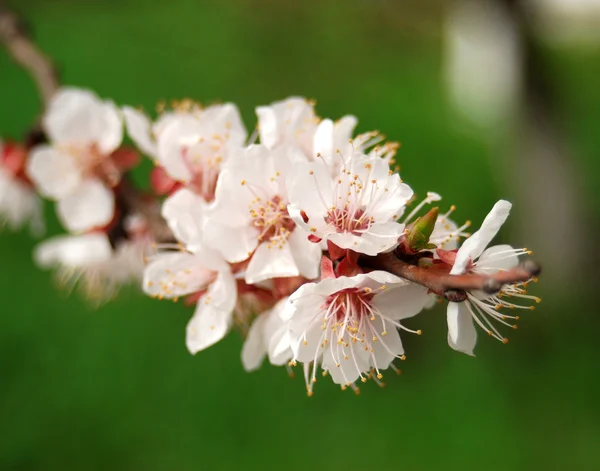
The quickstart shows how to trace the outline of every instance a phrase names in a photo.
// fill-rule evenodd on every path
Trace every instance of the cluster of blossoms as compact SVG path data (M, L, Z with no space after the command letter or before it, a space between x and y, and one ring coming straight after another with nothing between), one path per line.
M534 308L513 303L516 298L540 301L526 294L525 286L538 273L537 265L519 262L519 256L530 252L505 245L488 247L510 212L510 202L499 201L472 237L465 232L470 223L459 225L436 207L423 209L442 198L434 192L408 210L415 200L412 189L391 169L398 146L374 131L354 136L357 119L350 115L334 121L317 117L313 103L296 97L257 108L258 130L250 138L236 106L229 103L205 107L188 100L161 107L155 119L136 109L103 101L89 91L70 88L57 92L41 122L46 142L25 148L5 144L0 158L0 216L15 228L30 220L33 228L40 230L40 205L36 191L56 203L57 216L68 233L40 243L34 256L42 267L57 267L65 280L79 283L95 300L114 296L123 283L140 283L144 292L158 299L182 300L195 308L186 330L186 346L194 354L218 342L234 327L245 334L241 360L248 372L259 367L266 356L272 365L302 366L310 396L319 370L344 388L372 379L380 385L384 370L396 367L393 361L406 359L400 333L422 334L405 326L403 321L432 306L437 299L447 299L448 344L454 349L472 355L476 340L476 326L504 343L503 326L514 328L518 316L502 312ZM140 162L139 153L154 161L148 193L134 189L127 173ZM125 129L138 151L122 145ZM458 283L445 289L439 280Z

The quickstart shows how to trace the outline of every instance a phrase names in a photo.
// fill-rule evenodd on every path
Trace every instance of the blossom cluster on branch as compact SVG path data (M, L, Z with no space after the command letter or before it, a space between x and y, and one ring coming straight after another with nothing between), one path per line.
M56 268L64 282L79 285L91 299L101 301L115 296L123 284L135 283L151 297L183 302L194 310L186 329L186 346L194 354L218 342L233 329L241 330L245 337L241 358L246 371L255 370L267 358L272 365L302 366L310 396L319 370L345 389L370 379L382 385L383 370L406 358L400 334L422 334L405 326L404 321L433 306L437 300L447 300L448 344L456 350L473 355L478 329L506 344L505 330L515 328L519 310L530 310L539 298L526 294L526 286L540 271L532 260L518 261L529 250L505 245L488 246L508 216L512 204L502 200L495 205L477 232L469 237L467 223L459 225L450 218L453 208L442 214L433 204L442 198L431 192L418 204L412 190L392 168L398 147L376 131L355 135L356 117L347 115L336 121L317 117L314 103L297 96L257 108L257 129L250 137L234 103L206 106L187 100L160 106L154 118L130 106L118 106L86 90L65 87L54 94L43 117L38 138L26 143L5 143L0 149L0 218L15 229L27 224L38 234L43 230L40 195L55 202L57 216L67 233L42 241L33 254L39 266ZM146 191L135 187L129 173L140 164L143 155L155 162ZM122 143L126 132L136 147Z

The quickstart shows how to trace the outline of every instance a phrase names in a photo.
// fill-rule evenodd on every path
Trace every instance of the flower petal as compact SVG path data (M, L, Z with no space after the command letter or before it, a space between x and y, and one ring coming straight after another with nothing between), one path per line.
M223 338L227 333L231 324L233 311L237 299L235 281L229 272L223 271L218 276L216 280L210 287L206 295L199 299L195 313L187 325L186 334L186 344L189 351L194 354L214 344Z
M297 230L293 230L288 239L288 243L294 259L297 268L300 275L310 280L319 277L320 263L322 252L320 245L312 242L308 240L307 235L302 229L298 228Z
M67 87L60 90L55 94L43 119L44 128L51 141L55 143L79 146L84 145L97 144L100 151L106 154L110 153L118 147L122 139L122 122L119 112L114 103L100 100L96 95L89 91L80 89Z
M28 175L36 185L42 195L52 199L60 199L65 197L79 185L82 177L81 172L74 158L70 155L47 145L42 145L34 148L31 152L27 165L27 171Z
M250 327L242 348L241 359L245 370L249 372L259 368L266 355L266 351L264 333L264 328L267 318L267 314L260 314L254 321Z
M245 279L247 283L254 284L271 278L297 276L299 272L293 257L289 244L285 243L280 246L271 246L265 242L258 246L251 259L247 269Z
M519 265L519 257L515 253L514 249L509 245L505 244L491 247L485 250L480 256L476 265L476 269L479 270L494 272L502 270L509 270Z
M77 236L64 235L51 238L37 245L34 251L34 259L37 265L43 268L48 268L61 265L71 267L79 267L108 260L112 257L113 251L107 235L99 233L91 233Z
M487 246L495 236L509 215L512 204L504 200L500 200L494 206L483 222L480 229L465 241L457 253L456 260L450 274L462 274L466 269L470 261L475 261L482 253Z
M375 295L372 301L372 305L388 318L396 320L412 317L420 312L429 301L428 289L415 283L408 283L401 285L392 285L380 294Z
M201 244L202 240L204 224L206 220L206 204L201 197L186 188L181 188L167 198L163 204L161 213L177 239L181 242L185 243L190 251L195 251L193 246Z
M110 223L114 215L115 201L113 192L104 185L101 181L94 179L90 179L83 182L76 190L72 192L66 197L59 200L57 204L57 210L58 216L65 228L73 232L83 232L98 227L103 227Z
M151 296L159 296L167 298L173 298L197 292L206 288L208 284L215 279L216 273L205 266L202 257L185 252L176 252L172 253L163 253L156 255L144 270L143 287L144 292Z
M476 344L477 335L471 314L465 302L459 303L449 302L447 310L448 336L448 342L451 347L456 350L468 354L474 357L473 350Z
M157 149L159 162L170 176L179 181L189 181L192 177L192 173L184 159L184 153L192 146L196 144L202 135L202 130L200 122L193 115L184 114L171 118L161 131L157 139Z
M124 106L122 109L128 134L140 150L150 157L156 158L157 154L157 147L152 135L151 127L153 126L146 114L128 106Z

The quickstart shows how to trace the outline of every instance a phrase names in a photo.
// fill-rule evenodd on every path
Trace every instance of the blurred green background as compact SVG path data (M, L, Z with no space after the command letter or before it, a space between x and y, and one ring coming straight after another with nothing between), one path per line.
M407 359L401 376L386 374L387 388L363 385L360 398L321 379L312 398L306 398L302 377L289 379L284 369L265 366L254 374L245 374L239 359L242 338L235 332L218 345L192 358L184 347L184 327L191 313L182 306L147 299L131 290L117 301L95 311L79 298L56 290L51 274L37 270L30 257L35 242L25 233L3 232L0 237L0 470L205 470L238 469L329 470L345 469L460 470L600 469L600 397L598 332L600 311L590 295L599 281L593 267L597 249L566 244L561 250L586 254L588 262L564 275L544 252L536 256L553 268L532 291L545 298L535 311L526 313L506 346L480 335L476 359L454 352L447 346L444 310L436 307L411 321L425 331L422 337L406 337ZM153 107L159 100L188 96L206 103L219 100L238 102L249 129L255 125L253 107L295 94L317 99L318 114L336 118L349 112L359 117L361 131L376 129L403 143L399 156L403 177L420 194L432 189L445 196L444 205L457 204L456 220L472 219L476 228L497 198L514 200L513 218L497 240L535 248L536 240L523 239L516 222L523 219L537 223L538 211L523 213L531 174L516 183L509 174L499 179L490 157L499 158L489 133L460 120L450 106L444 86L442 32L444 2L346 0L341 2L134 0L107 1L17 0L6 3L22 14L40 46L59 66L63 83L87 87L120 103ZM556 103L575 168L583 223L574 230L594 236L600 210L597 186L600 164L600 49L541 46L546 66L556 85ZM20 137L35 120L41 108L31 78L0 49L0 135ZM61 232L48 206L50 235ZM510 146L515 135L502 130L503 143Z

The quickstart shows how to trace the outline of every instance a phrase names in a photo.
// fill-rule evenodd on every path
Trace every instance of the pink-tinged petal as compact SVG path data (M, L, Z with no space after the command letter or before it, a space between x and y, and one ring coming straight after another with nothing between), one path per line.
M320 245L312 242L308 240L304 231L300 229L294 229L290 235L288 242L290 248L297 268L300 275L310 280L318 277L322 252Z
M27 173L42 195L52 199L60 199L65 197L79 186L82 176L80 170L74 157L66 153L59 151L52 147L46 145L42 145L34 148L31 152L27 167Z
M482 270L486 272L494 272L502 270L509 270L515 268L519 263L519 257L515 254L515 250L510 245L504 244L491 247L485 250L480 256L476 265L476 270Z
M98 233L92 233L76 236L65 235L54 237L37 245L34 251L34 259L37 265L43 268L48 268L56 266L80 267L109 260L113 253L111 245L106 235Z
M299 272L293 257L289 244L286 243L281 246L276 245L271 247L266 243L261 243L254 253L247 268L245 279L247 283L254 284L271 278L297 276Z
M465 241L458 251L455 264L449 274L461 274L465 272L470 261L474 261L479 257L495 236L508 217L512 204L504 200L500 200L495 205L482 223L481 228Z
M157 154L157 147L153 137L151 128L152 124L150 120L145 113L139 111L129 106L122 107L122 109L128 134L140 150L149 157L156 158Z
M215 279L216 273L205 266L203 258L186 252L176 252L172 253L162 253L154 257L144 270L143 289L145 293L151 296L159 296L167 298L174 298L204 290Z
M226 335L232 322L232 316L237 297L235 281L229 272L220 272L216 281L212 283L206 295L199 299L194 315L188 323L186 331L186 344L189 351L194 354L216 343Z
M150 175L150 182L152 189L157 195L161 196L167 194L172 191L178 186L178 182L167 174L163 167L158 167L153 168Z
M254 321L250 327L242 348L241 357L244 369L249 372L253 371L259 368L266 355L266 348L264 334L264 329L267 318L267 314L260 314Z
M103 227L110 223L114 216L115 204L114 193L100 181L90 179L83 182L76 190L72 192L66 197L59 200L57 204L57 213L60 220L64 227L73 232L83 232L98 227Z
M477 336L471 313L466 305L466 302L458 303L449 302L447 310L448 336L448 343L455 350L474 356L473 352L476 342Z
M397 320L411 317L417 314L422 310L429 300L428 289L422 286L411 282L403 285L391 285L384 291L374 297L372 303L382 314L391 319Z

